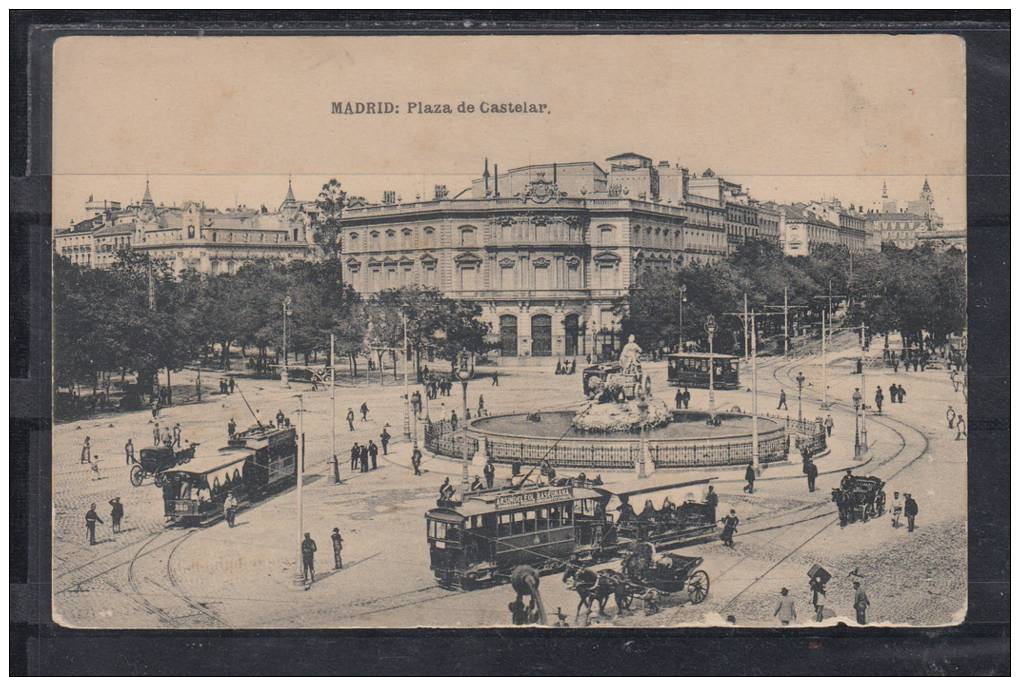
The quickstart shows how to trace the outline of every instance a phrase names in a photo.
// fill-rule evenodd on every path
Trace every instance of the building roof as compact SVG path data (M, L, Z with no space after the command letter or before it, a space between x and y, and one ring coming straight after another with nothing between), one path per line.
M644 160L652 161L652 158L633 152L625 152L606 158L607 162L608 161L633 158Z

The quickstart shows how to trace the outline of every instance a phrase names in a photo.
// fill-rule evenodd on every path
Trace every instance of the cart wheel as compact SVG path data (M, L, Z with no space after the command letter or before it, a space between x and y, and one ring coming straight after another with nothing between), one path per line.
M623 609L630 609L634 599L634 593L629 590L623 594L620 600Z
M687 589L692 603L699 604L705 600L708 594L710 583L708 574L702 570L698 570L692 573L687 583Z
M165 480L160 472L157 472L154 476L154 485L160 488L165 484Z
M461 576L460 579L460 588L465 591L470 591L477 587L477 583L474 578L467 576Z
M136 464L131 467L130 472L130 480L132 485L136 487L141 486L144 478L144 474L141 466Z

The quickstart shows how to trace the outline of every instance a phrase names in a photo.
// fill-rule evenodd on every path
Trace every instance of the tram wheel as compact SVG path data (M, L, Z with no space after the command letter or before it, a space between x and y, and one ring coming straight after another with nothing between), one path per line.
M699 604L707 598L710 584L708 574L702 570L698 570L692 573L687 583L687 591L693 604Z
M143 468L139 465L133 465L130 471L130 481L133 486L138 487L142 484L144 477Z

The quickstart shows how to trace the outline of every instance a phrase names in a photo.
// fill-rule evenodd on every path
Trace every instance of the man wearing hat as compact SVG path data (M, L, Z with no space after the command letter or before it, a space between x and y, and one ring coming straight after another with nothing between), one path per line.
M860 581L856 580L853 582L854 596L853 606L856 612L856 618L859 625L867 625L866 616L866 612L870 602L866 594L862 588Z
M780 598L777 607L774 612L774 616L777 616L782 625L789 625L791 621L796 621L796 615L794 600L789 595L789 590L785 587L781 588Z
M113 533L119 533L121 530L121 522L124 516L124 509L120 497L116 497L109 501L111 508L111 529Z
M913 532L915 528L915 520L918 513L918 506L910 493L904 493L904 515L907 519L908 525L908 532Z

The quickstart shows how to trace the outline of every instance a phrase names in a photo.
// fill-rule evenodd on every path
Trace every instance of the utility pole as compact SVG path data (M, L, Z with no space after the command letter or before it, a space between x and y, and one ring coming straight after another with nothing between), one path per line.
M332 456L337 462L337 478L339 478L339 461L336 456L337 452L336 443L336 417L335 394L335 335L331 332L330 339L330 388L331 410L331 450Z
M403 346L403 360L404 364L403 373L405 392L404 429L405 441L411 441L411 427L412 423L411 404L408 375L408 342L406 313L402 312Z
M776 305L766 305L763 307L777 309L781 308L783 312L784 332L784 355L788 354L790 345L789 328L789 312L790 308L807 308L803 305L798 305L790 306L788 296L788 286L784 286L784 302L782 306Z
M822 398L821 409L829 409L828 397L827 368L827 339L826 310L821 310L821 329L822 333L821 342L822 370ZM828 320L830 325L828 330L831 330L831 315Z
M747 293L745 292L743 296L743 312L742 316L744 333L744 357L745 361L748 360L749 354L749 344L748 303Z
M757 477L761 475L759 451L758 417L757 396L757 372L756 365L757 347L755 314L752 309L750 318L751 326L751 356L752 378L752 465Z
M708 335L709 347L709 404L711 421L714 425L716 419L716 415L714 385L714 334L717 327L714 315L710 314L707 318L705 324L706 331Z
M281 381L284 386L290 388L289 381L288 345L287 329L288 331L288 317L292 300L288 294L283 301L283 349L284 355L283 366L283 370L281 374Z
M304 446L304 430L303 417L304 409L302 392L296 395L299 401L299 424L296 469L297 528L298 536L298 565L297 569L298 575L303 577L303 559L302 544L304 539L303 522L303 494Z
M684 304L687 300L686 291L687 293L687 286L683 283L680 288L680 298L679 329L679 344L677 350L678 354L684 352L683 333L683 318Z

